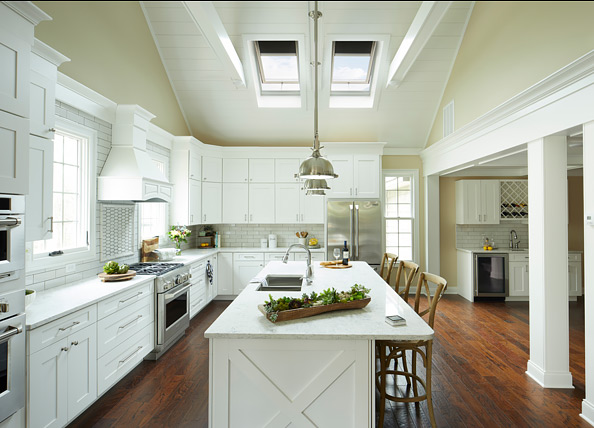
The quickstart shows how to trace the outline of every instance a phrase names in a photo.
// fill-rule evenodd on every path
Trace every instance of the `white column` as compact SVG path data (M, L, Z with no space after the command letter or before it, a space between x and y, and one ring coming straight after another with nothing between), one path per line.
M584 265L585 277L584 281L585 331L585 399L583 400L581 416L594 426L594 301L594 224L584 224ZM594 218L594 196L593 192L594 186L594 122L589 122L583 126L583 154L584 214Z
M572 388L572 377L569 371L569 324L568 301L568 239L567 206L567 144L565 136L551 136L528 143L529 223L529 262L530 356L526 373L544 387L551 388Z
M435 175L425 176L425 253L426 271L430 272L440 276L440 223L439 206L440 202L439 197L439 176Z

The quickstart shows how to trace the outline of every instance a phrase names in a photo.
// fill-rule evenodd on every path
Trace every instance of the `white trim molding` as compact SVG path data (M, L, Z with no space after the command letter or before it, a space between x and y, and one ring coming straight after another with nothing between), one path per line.
M3 1L4 4L34 25L38 25L42 21L48 20L52 20L52 17L47 14L42 10L29 1Z
M476 160L576 126L594 119L594 50L593 50L522 92L475 120L434 144L421 152L424 168L424 175L440 174L444 171Z
M422 148L417 148L413 147L407 148L385 147L383 151L383 156L418 156L421 154Z
M574 389L572 382L572 377L570 373L565 372L557 373L544 371L531 361L528 361L526 374L544 388L567 389Z
M117 104L106 97L96 92L66 75L58 71L58 81L56 87L56 100L63 102L112 124L115 123L115 115Z
M594 426L594 404L590 403L585 398L582 402L582 413L579 415L591 425Z

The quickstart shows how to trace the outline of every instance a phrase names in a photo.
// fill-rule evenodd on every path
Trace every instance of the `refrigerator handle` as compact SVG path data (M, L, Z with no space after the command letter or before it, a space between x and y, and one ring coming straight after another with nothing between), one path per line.
M354 213L353 214L354 206L355 205L350 204L349 206L350 212L350 216L349 229L350 235L349 240L350 238L351 252L352 252L354 244L353 237L353 233L354 221L353 217Z
M355 256L354 260L359 260L359 206L355 204Z

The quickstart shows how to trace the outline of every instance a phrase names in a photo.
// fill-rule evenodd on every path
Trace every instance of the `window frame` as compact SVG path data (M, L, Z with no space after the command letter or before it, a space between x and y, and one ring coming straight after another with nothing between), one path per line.
M262 56L275 56L272 54L261 54L259 43L262 42L274 41L272 40L254 40L253 42L258 74L260 85L260 95L267 95L276 94L280 95L287 94L294 95L299 93L301 89L300 62L299 53L299 44L298 40L278 40L281 41L290 41L295 43L295 51L294 55L297 61L297 80L277 81L268 81L264 72L264 67L262 61ZM299 85L299 90L266 90L261 86L266 84L280 84L281 86L285 84L295 84ZM284 56L294 56L291 54L287 54Z
M97 219L97 179L98 175L97 166L97 131L92 129L60 117L56 117L55 122L55 128L66 133L86 139L88 146L87 150L88 156L88 161L87 165L88 177L87 195L88 201L88 230L88 245L86 250L72 251L65 251L63 255L50 257L49 255L43 256L35 256L33 253L33 242L26 242L26 269L28 273L37 271L48 268L56 268L67 264L94 261L97 256L97 229L96 225ZM53 159L52 161L52 171L53 169ZM52 138L52 144L55 144Z
M382 207L383 211L382 238L383 251L386 252L386 221L390 219L397 219L401 217L386 217L386 190L385 181L386 177L411 177L412 181L412 196L411 201L412 205L411 209L412 219L412 252L413 262L420 265L420 209L419 200L420 188L419 169L382 169Z
M370 59L368 67L366 80L363 82L339 81L335 81L333 77L334 69L334 62L337 55L335 51L336 43L347 42L351 40L332 40L332 57L330 72L330 92L332 96L349 95L357 96L355 95L369 96L371 92L376 60L376 54L378 42L377 40L366 40L372 43L371 51L369 55ZM361 85L368 85L369 88L365 90L332 90L332 86L333 84ZM338 54L338 56L367 56L367 54L352 54L348 55L344 54ZM362 40L352 40L353 42L364 41Z

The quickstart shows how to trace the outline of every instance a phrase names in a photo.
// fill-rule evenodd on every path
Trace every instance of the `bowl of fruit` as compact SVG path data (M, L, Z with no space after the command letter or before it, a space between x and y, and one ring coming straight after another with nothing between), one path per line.
M315 237L311 237L308 241L308 247L312 249L320 248L319 242Z

